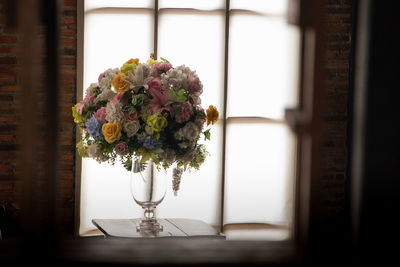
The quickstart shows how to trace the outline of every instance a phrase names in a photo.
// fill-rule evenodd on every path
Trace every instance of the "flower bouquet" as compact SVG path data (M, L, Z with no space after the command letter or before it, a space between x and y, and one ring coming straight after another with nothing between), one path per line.
M198 169L205 159L207 152L204 145L198 142L202 135L206 139L210 140L210 129L204 130L205 124L210 125L217 121L219 114L215 107L211 106L205 111L201 106L200 96L203 90L203 86L197 74L185 65L173 67L171 63L162 58L158 61L152 58L145 63L139 63L139 59L131 59L124 63L121 68L108 69L99 76L97 83L93 83L87 89L84 99L76 104L72 109L74 121L81 129L82 137L77 146L80 157L90 157L99 162L108 162L114 164L118 158L129 172L136 161L143 165L150 159L158 169L166 169L176 163L173 172L173 189L175 193L179 190L181 173L191 168Z

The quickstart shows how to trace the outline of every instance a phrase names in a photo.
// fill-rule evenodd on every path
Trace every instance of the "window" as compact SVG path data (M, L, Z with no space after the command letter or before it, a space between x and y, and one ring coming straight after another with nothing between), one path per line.
M204 86L202 104L204 108L211 104L216 105L220 113L220 121L211 129L212 139L204 143L211 155L198 171L184 174L178 196L174 197L170 189L158 209L158 217L199 219L216 226L245 223L266 223L287 227L291 225L292 214L295 156L295 140L283 118L285 108L297 106L298 31L286 23L286 12L287 0L227 0L188 1L170 0L122 0L114 1L86 0L84 12L84 64L83 89L96 81L100 73L109 68L120 67L128 58L138 58L144 62L152 52L167 59L175 66L185 64L197 72ZM125 218L140 217L143 211L132 201L129 189L129 174L120 166L101 165L90 159L82 159L80 234L95 228L91 223L91 218Z

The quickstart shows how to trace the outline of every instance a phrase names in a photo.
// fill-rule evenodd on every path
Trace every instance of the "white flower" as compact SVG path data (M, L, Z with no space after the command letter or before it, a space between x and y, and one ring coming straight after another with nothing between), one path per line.
M96 144L94 143L90 145L87 148L87 150L88 156L95 159L100 156L102 152L100 147Z
M160 155L163 162L164 162L168 165L172 165L174 163L175 159L176 159L174 150L170 149L165 150L161 155Z
M102 90L102 92L95 98L94 102L95 104L99 102L100 101L108 101L114 98L116 94L116 93L107 88L107 89Z
M115 69L108 68L104 73L103 77L100 81L99 86L101 90L102 91L109 90L111 86L111 82L112 82L114 76L118 73L119 73L119 69L117 68L113 68Z
M147 89L148 88L148 84L153 78L151 75L151 67L145 64L139 64L135 69L135 75L130 71L129 71L125 74L128 76L122 79L130 84L130 89L132 89L136 87L137 86L143 86ZM137 93L137 90L135 90L135 93Z
M192 122L188 122L183 128L179 129L179 134L177 135L181 136L190 141L196 140L198 138L199 134L199 126Z
M112 80L107 78L102 78L99 84L99 86L102 92L103 91L108 90L110 89L111 83Z
M187 75L183 70L178 67L177 68L168 70L165 74L161 74L161 78L163 86L163 89L168 90L172 87L176 90L185 89L187 89L188 84L187 83Z
M140 128L140 122L137 120L127 120L123 125L123 129L126 133L128 137L132 137L133 136L137 133Z
M199 133L202 132L204 125L204 121L202 119L198 119L193 122L196 124L196 125L198 129Z
M151 75L151 67L145 64L139 64L135 69L135 84L139 86L145 86L146 89L147 87L148 82L152 80L153 78Z
M109 122L118 122L122 123L123 122L125 118L121 108L121 104L119 103L108 102L106 108L106 120Z

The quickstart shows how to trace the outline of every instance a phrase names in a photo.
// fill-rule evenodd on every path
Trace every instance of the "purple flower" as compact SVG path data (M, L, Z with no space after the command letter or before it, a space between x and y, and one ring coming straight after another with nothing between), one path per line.
M102 136L102 127L103 123L99 122L94 115L86 122L86 126L87 130L89 133L93 138L98 138L96 137Z
M175 115L176 120L178 123L182 123L188 121L193 114L193 112L191 104L188 102L184 102L182 103L181 104L181 111L176 114Z
M152 138L149 136L146 137L142 139L143 145L146 148L152 150L152 149L156 149L161 148L163 143L160 139L158 140L156 140Z
M152 76L155 77L160 77L161 75L161 73L165 73L166 72L173 67L172 66L170 63L162 62L157 62L153 65Z
M203 91L203 86L199 78L195 76L190 75L189 74L187 78L188 86L188 90L190 94L197 97L201 95Z
M120 155L124 155L128 147L128 144L127 143L123 141L119 141L115 146L115 150L116 154Z

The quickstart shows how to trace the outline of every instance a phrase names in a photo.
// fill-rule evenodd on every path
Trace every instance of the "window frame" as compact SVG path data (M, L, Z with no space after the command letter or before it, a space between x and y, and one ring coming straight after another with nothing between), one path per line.
M238 13L259 16L264 14L254 11L239 9L230 9L230 0L225 0L225 8L221 9L225 12L224 61L223 66L224 70L223 85L223 111L220 119L222 122L222 145L221 172L220 213L219 217L220 223L220 230L223 231L225 225L232 225L224 222L225 204L225 182L226 152L226 145L227 127L228 123L234 123L236 119L252 121L256 120L260 123L273 124L280 124L289 125L285 119L275 119L267 117L253 116L227 116L228 95L229 51L230 17L232 13ZM84 1L77 1L77 92L77 99L82 99L84 90L83 86L84 54L84 30L85 10ZM154 8L131 8L134 9L144 9L153 11L154 15L153 44L153 52L156 59L158 52L158 29L159 13L165 10L175 10L186 11L205 12L220 11L220 9L206 10L187 8L165 8L159 9L159 0L154 0ZM76 151L76 162L75 175L76 179L75 194L75 233L79 236L80 211L81 201L81 182L82 160ZM293 239L294 219L294 214L288 229L289 229L289 239ZM107 9L127 9L125 8L99 8L92 11L96 12ZM294 196L292 203L293 203L292 213L294 213L296 205ZM285 17L285 15L268 14L268 16L281 17ZM76 134L76 139L79 140L80 134L78 128ZM293 178L294 183L297 178ZM293 157L298 158L297 155Z

